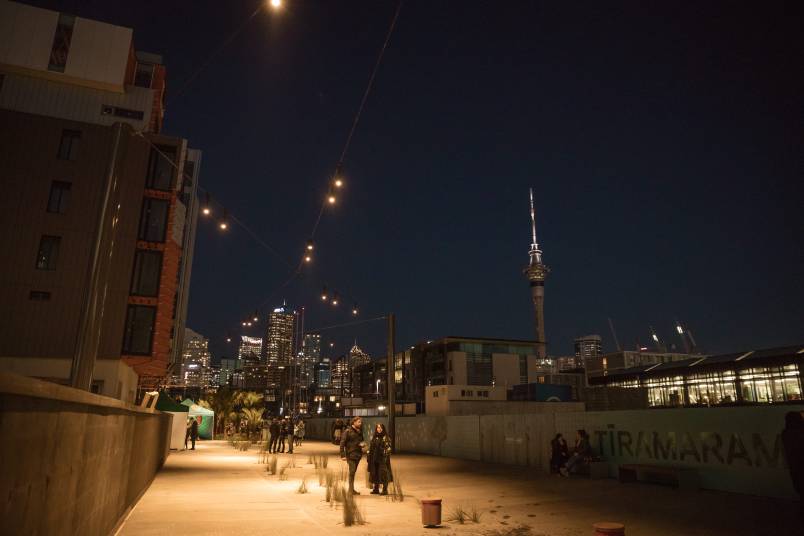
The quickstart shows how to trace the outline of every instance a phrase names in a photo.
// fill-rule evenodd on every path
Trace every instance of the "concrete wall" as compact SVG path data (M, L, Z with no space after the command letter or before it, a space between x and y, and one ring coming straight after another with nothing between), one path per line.
M0 443L0 494L3 498L0 532L11 534L42 535L106 535L111 533L121 518L146 488L167 457L171 419L169 414L142 410L117 400L30 378L0 372L0 429L3 439Z
M789 411L804 411L804 405L768 405L761 406L722 408L681 408L677 409L592 412L575 411L496 415L397 417L396 422L397 450L404 452L412 452L536 468L545 472L549 470L549 441L560 431L572 445L577 429L585 429L592 439L592 446L609 465L610 476L615 477L621 463L660 464L696 468L703 488L774 497L791 498L795 496L781 445L780 434L784 424L784 414ZM307 435L317 439L319 430L330 430L333 419L312 419L307 426ZM366 428L380 419L364 420Z

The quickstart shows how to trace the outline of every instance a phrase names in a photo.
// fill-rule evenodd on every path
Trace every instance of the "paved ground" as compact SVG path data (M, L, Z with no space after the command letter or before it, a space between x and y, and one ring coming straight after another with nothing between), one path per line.
M223 441L202 442L196 451L174 452L121 528L120 535L229 535L284 534L296 536L311 534L400 535L427 534L503 536L577 536L593 534L593 521L617 521L625 523L627 536L692 536L801 534L796 504L786 501L707 491L687 493L665 487L637 484L620 484L613 480L567 479L536 474L520 467L503 466L420 455L397 455L392 462L406 497L401 503L363 492L357 499L367 524L344 528L341 508L333 508L325 500L325 488L319 486L313 465L307 463L309 455L330 454L329 469L340 469L336 447L323 442L307 442L294 454L295 468L288 469L286 482L267 473L266 466L257 463L257 451L238 452ZM418 497L437 496L444 500L444 519L458 506L481 513L480 523L445 522L441 529L422 529ZM309 490L307 494L296 493L305 476ZM280 454L280 466L291 458ZM365 486L362 470L358 481Z

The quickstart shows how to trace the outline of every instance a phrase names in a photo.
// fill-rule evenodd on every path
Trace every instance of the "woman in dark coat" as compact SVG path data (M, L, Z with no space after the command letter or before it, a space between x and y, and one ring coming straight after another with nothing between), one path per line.
M388 483L392 481L392 475L390 463L391 451L391 444L383 424L377 424L369 446L368 459L368 466L371 484L373 484L372 494L388 495L387 489ZM382 483L382 492L378 489Z

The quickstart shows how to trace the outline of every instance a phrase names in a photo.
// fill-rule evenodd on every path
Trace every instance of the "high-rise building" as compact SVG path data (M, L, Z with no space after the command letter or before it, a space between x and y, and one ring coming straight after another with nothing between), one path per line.
M544 282L550 270L542 261L542 253L537 242L535 212L532 187L530 193L530 207L532 242L529 252L529 264L524 271L530 283L531 294L534 310L534 325L536 345L536 355L543 359L547 357L544 315Z
M295 362L294 349L294 341L296 317L296 313L285 305L281 307L276 308L268 315L268 319L265 338L264 359L265 364L276 366L285 366Z
M574 340L575 356L580 367L582 369L588 358L595 357L603 355L602 348L602 340L601 336L594 334L577 338Z
M315 368L320 360L320 352L321 338L320 334L314 333L308 333L304 335L302 353L303 360L301 378L302 385L308 387L312 384L317 382L315 375Z
M349 360L346 356L342 356L334 361L331 366L330 383L330 387L337 392L339 396L346 397L352 396L352 381L351 368L349 364Z
M315 383L317 389L331 387L331 363L330 358L324 357L315 365Z
M0 160L3 168L0 201L0 240L4 256L0 268L0 304L15 313L0 323L0 369L73 385L132 402L138 389L150 389L163 382L171 366L180 363L197 211L196 184L201 154L188 148L187 140L161 135L165 90L165 69L160 56L135 50L131 29L4 0L0 4Z
M239 368L237 359L225 358L221 358L220 363L219 386L228 386L232 385L232 382L235 371Z
M186 327L184 337L184 346L182 368L182 378L186 386L193 387L202 387L210 366L211 356L208 347L208 339Z
M259 364L262 347L263 339L258 337L253 337L242 335L238 351L238 359L240 363L240 368L244 368L248 366L254 366Z
M349 366L353 369L362 365L368 364L372 362L370 355L357 346L356 340L355 343L350 350L349 355Z

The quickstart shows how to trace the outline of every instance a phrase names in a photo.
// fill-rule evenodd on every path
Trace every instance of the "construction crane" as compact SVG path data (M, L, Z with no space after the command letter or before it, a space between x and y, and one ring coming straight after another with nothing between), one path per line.
M612 320L609 316L608 321L609 325L614 341L616 349L618 352L622 351Z
M655 344L658 351L662 353L666 353L666 348L661 342L655 330L652 326L649 326L651 337Z
M676 330L683 342L686 353L693 353L696 351L697 347L695 340L690 330L685 327L677 318L676 321Z

